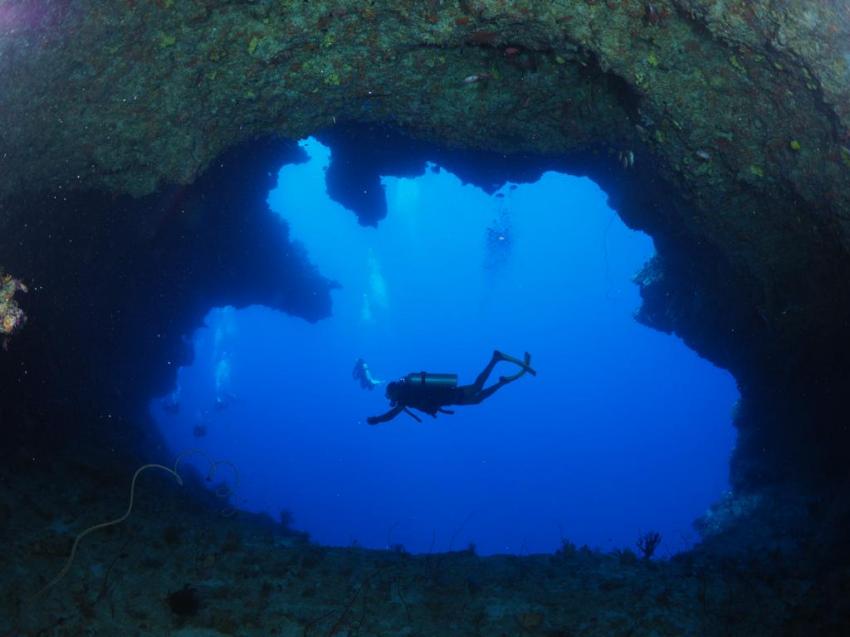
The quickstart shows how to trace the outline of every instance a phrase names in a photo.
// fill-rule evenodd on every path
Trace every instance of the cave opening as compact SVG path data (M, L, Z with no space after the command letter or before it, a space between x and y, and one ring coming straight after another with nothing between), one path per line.
M633 319L640 297L631 277L655 252L649 237L625 227L592 180L549 171L533 184L506 184L490 194L432 163L422 176L382 178L388 214L377 226L366 226L324 192L331 151L312 137L300 144L311 159L283 167L268 201L321 274L336 282L332 316L314 324L258 306L213 308L194 337L195 361L180 370L173 394L153 401L151 411L174 454L191 447L239 467L239 484L232 497L238 508L268 513L326 545L398 548L418 553L475 548L480 554L553 552L564 541L604 549L633 548L638 535L651 530L663 534L662 555L687 549L697 540L690 523L728 489L728 463L734 440L730 419L737 393L732 376L698 357L677 338L648 329ZM495 348L519 355L528 350L539 373L503 389L482 404L418 424L404 415L378 427L367 427L365 417L386 411L383 385L367 392L350 377L354 360L363 356L376 378L386 381L420 369L459 373L461 382L472 382Z
M0 382L0 538L0 635L84 634L193 635L850 635L850 434L845 405L850 379L850 14L841 2L496 2L56 2L0 1ZM472 380L496 347L516 356L528 350L539 374L521 378L482 404L418 424L404 417L374 428L362 421L387 409L382 389L364 391L350 374L358 356L384 381L423 368ZM574 187L607 194L613 211L560 189L571 175L594 180ZM657 553L635 551L635 536L653 530L663 540ZM223 461L188 470L180 453L189 448ZM708 505L698 546L663 559L688 545L691 523ZM323 176L322 149L310 142L311 163L296 141L310 134L332 151Z

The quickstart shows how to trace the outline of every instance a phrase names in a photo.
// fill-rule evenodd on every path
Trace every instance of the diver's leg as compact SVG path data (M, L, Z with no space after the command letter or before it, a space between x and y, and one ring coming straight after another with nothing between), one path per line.
M481 391L490 374L491 374L496 364L501 360L503 360L503 354L497 350L493 353L491 360L478 376L472 386L465 386L474 393L477 393Z
M530 354L525 353L525 360L521 361L494 349L491 360L478 376L473 384L459 387L461 398L457 404L476 404L488 397L502 386L519 378L527 372L536 375L536 371L530 367ZM517 373L513 375L500 377L499 382L485 390L484 385L498 362L508 361L519 365L522 369Z
M467 405L478 404L490 396L502 387L513 381L511 380L505 380L504 378L485 389L481 389L473 393L469 393L465 398L463 404Z
M521 371L513 375L500 377L499 381L485 389L477 385L468 385L459 387L460 398L454 403L466 405L478 404L489 397L504 386L516 380L530 370L524 368Z

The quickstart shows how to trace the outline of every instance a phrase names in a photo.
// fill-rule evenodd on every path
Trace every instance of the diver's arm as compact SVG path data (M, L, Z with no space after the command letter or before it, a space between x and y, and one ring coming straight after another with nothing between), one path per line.
M399 405L382 415L367 418L367 423L370 425L374 425L389 421L394 418L402 412L406 408L402 405Z

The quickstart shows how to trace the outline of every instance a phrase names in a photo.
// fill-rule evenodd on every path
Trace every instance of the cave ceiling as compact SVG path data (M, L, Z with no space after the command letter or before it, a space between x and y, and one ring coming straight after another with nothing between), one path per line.
M340 2L171 0L114 2L6 0L0 3L0 266L56 295L25 328L56 321L56 313L83 311L49 285L51 244L45 237L63 226L89 227L118 255L126 245L148 246L135 263L116 257L117 271L139 273L138 264L163 263L162 250L193 251L179 242L146 244L139 237L159 237L163 197L181 193L199 210L212 205L197 188L202 176L221 169L221 159L236 148L245 164L266 172L249 190L256 203L278 156L264 147L252 164L250 145L278 138L284 144L314 134L331 146L337 168L360 160L361 179L416 170L428 160L462 169L480 152L482 170L461 177L490 190L508 178L528 179L548 167L591 177L601 185L626 223L652 234L659 254L637 277L645 301L637 317L653 327L678 334L699 353L734 372L745 400L736 422L741 436L732 474L738 482L781 479L786 467L839 466L849 434L839 432L841 443L825 450L812 440L837 430L830 419L832 400L846 389L850 347L844 338L850 300L850 8L841 1L590 0L553 2L447 1L400 2L385 0ZM315 283L326 294L330 284L306 269L275 293L265 281L259 300L316 319L329 310L327 299L310 303L284 298ZM364 223L378 224L383 213L379 201L351 205ZM63 250L64 268L73 272L84 251ZM125 295L118 309L128 313L141 302ZM235 171L218 175L219 182L249 178ZM180 280L203 291L202 278L185 275ZM188 309L144 310L159 318ZM215 253L210 235L197 257ZM72 202L73 214L48 202ZM185 259L166 262L186 273ZM107 252L100 273L113 267ZM756 449L771 461L755 461ZM228 251L235 263L243 250ZM157 288L147 276L144 290ZM216 300L229 300L222 287Z

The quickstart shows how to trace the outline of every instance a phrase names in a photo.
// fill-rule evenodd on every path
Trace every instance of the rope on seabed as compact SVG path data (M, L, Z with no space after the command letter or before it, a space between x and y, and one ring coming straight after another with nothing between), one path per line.
M136 470L131 482L129 497L129 502L127 510L122 516L113 520L95 525L86 529L77 535L72 546L71 552L65 564L58 574L37 592L31 599L36 599L62 579L71 567L79 544L84 537L97 530L119 524L127 519L131 514L133 507L136 481L141 473L148 469L160 469L174 476L179 485L183 486L183 481L180 475L176 472L177 463L175 463L175 470L159 464L147 464L140 467Z
M216 488L215 493L219 498L227 498L234 494L239 485L240 479L238 470L232 462L225 460L214 461L204 452L197 449L191 449L182 453L177 457L173 468L153 463L143 465L136 470L131 481L128 507L125 513L118 518L86 528L75 537L70 554L60 572L29 599L35 600L59 582L69 571L75 557L79 543L85 537L95 531L122 523L129 518L133 510L136 484L139 475L148 469L160 469L172 475L181 487L185 483L178 472L179 464L187 455L196 454L204 456L210 465L206 480L212 480L218 467L222 465L229 466L235 475L234 487L230 488L226 485ZM222 515L229 517L236 513L236 508L222 510Z

